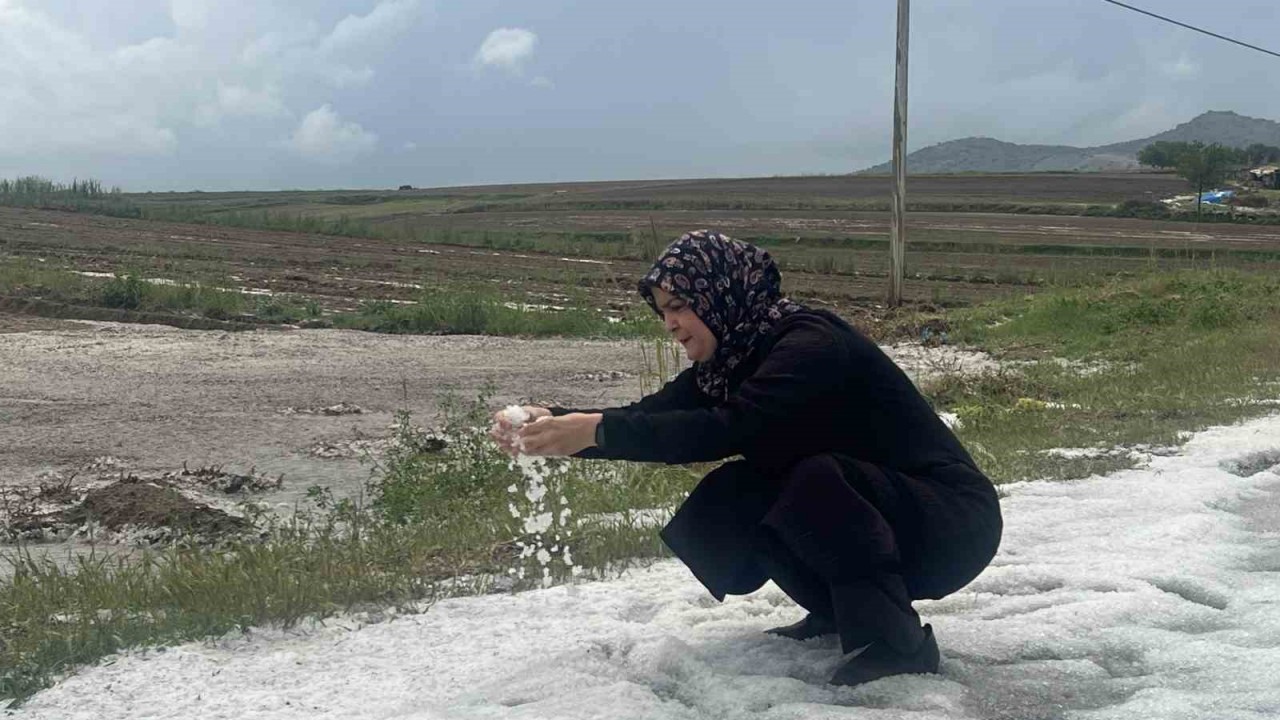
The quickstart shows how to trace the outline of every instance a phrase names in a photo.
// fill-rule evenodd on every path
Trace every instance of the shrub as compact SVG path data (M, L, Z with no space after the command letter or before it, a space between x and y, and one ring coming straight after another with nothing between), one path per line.
M132 273L121 277L115 277L104 283L100 291L100 303L107 307L126 309L139 309L154 291L154 287Z
M125 198L120 188L105 189L100 181L94 180L74 180L69 184L58 183L38 176L28 176L12 180L0 179L0 205L85 212L94 212L110 215L128 217L140 217L140 208Z

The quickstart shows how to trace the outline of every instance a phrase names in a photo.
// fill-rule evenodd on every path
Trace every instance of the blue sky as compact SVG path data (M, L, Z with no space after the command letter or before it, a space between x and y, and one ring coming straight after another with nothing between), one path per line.
M839 2L803 0L767 4L706 0L619 2L612 0L262 0L252 3L201 0L0 0L0 176L95 177L130 190L427 186L505 182L777 175L850 172L888 159L892 115L894 0ZM910 147L978 134L1016 142L1093 145L1150 136L1210 109L1280 120L1280 60L1152 20L1097 0L915 0L912 21ZM1190 0L1146 0L1150 9L1264 46L1279 45L1280 6L1272 0L1241 0L1209 11Z

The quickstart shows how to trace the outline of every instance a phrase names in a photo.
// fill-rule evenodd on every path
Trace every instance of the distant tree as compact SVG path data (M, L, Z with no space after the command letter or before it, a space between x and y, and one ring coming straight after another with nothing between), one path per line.
M1223 146L1219 144L1203 145L1195 142L1190 149L1181 155L1174 168L1178 175L1184 178L1201 189L1221 183L1236 169L1247 162L1247 158L1241 150Z
M1248 165L1257 166L1271 163L1280 162L1280 147L1268 145L1261 143L1255 143L1245 148L1245 153Z
M1172 168L1176 167L1180 158L1190 150L1191 143L1181 142L1157 141L1145 147L1138 153L1137 158L1141 164L1159 168Z
M1218 144L1205 145L1196 141L1195 143L1182 143L1185 147L1176 149L1177 157L1174 167L1176 173L1185 179L1197 189L1197 215L1200 211L1201 198L1206 187L1211 187L1224 181L1230 174L1248 161L1247 152Z

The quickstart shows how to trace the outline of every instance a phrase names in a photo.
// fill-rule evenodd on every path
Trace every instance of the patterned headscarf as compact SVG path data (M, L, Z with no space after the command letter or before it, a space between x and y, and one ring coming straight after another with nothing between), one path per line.
M651 289L657 287L690 303L692 310L714 335L718 344L712 358L697 365L697 381L699 388L710 397L727 398L729 376L752 352L769 333L777 320L805 308L781 296L781 277L775 263L766 251L718 233L702 230L684 234L671 244L639 283L640 292L655 312L661 315Z

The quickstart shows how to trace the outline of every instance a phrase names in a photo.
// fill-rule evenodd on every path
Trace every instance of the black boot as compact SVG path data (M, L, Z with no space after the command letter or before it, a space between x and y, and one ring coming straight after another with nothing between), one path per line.
M905 654L895 650L883 641L875 641L837 670L829 682L837 685L854 686L892 675L936 673L939 665L939 650L930 625L923 626L924 639L913 653Z
M836 633L837 629L834 619L829 617L818 615L814 613L808 613L804 619L789 625L768 629L765 633L800 641Z

